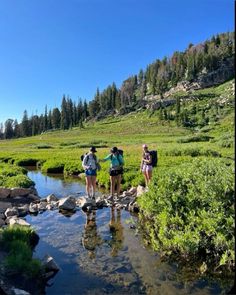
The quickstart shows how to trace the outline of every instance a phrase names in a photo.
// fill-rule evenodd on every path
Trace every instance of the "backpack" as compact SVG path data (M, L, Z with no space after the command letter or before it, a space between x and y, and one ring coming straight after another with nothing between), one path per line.
M158 159L157 150L153 150L148 152L150 153L150 154L152 158L152 163L150 164L154 167L158 167L157 166Z
M86 154L81 155L81 158L80 156L82 163L84 159L84 158L88 153L84 153ZM94 157L94 159L98 165L97 161L97 158L95 154ZM87 164L89 157L87 157L87 160L85 164ZM100 166L100 165L99 164L99 166Z
M120 155L121 155L123 159L123 155L124 153L122 149L119 149L117 150L118 154L117 160L118 160L120 165L122 165L122 163L120 163L119 156ZM112 156L113 156L111 153L111 158L112 160Z

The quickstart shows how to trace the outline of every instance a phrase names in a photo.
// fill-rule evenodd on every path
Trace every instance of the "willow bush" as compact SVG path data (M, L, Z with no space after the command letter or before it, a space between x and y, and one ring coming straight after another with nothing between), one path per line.
M165 171L160 171L154 174L153 179L148 192L138 199L141 209L141 214L142 220L146 220L145 226L152 245L155 250L159 250L168 255L177 254L183 257L200 257L208 266L213 265L217 268L221 266L234 267L235 261L234 251L235 247L234 230L234 173L233 166L226 163L221 159L203 158L200 157L189 162Z

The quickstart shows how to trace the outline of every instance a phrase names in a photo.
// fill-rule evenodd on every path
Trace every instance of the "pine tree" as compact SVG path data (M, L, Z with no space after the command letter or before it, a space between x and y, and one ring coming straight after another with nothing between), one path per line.
M61 118L61 114L58 108L54 108L52 112L52 128L55 129L59 129L60 127Z
M15 122L11 119L7 119L5 123L5 139L12 139L14 136L13 122Z
M21 133L23 137L29 136L30 135L29 130L29 121L27 112L25 109L23 116L21 124Z

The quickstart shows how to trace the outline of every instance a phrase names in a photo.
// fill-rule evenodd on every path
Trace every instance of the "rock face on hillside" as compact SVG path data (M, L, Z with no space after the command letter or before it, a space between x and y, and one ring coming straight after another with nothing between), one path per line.
M228 58L227 60L223 61L218 69L214 71L210 72L203 71L197 78L196 80L192 82L188 81L184 81L178 82L177 86L172 88L168 91L163 94L163 99L160 98L160 95L151 95L144 97L143 101L146 101L146 107L152 109L159 109L161 105L164 107L171 105L175 103L175 99L172 98L175 93L181 91L188 92L192 90L196 90L210 87L218 85L225 82L230 79L234 78L235 75L234 58Z

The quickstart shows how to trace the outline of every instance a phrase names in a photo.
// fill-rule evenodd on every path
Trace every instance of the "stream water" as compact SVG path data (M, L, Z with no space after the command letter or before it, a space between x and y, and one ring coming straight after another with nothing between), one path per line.
M180 279L177 273L177 265L161 262L160 257L151 250L145 247L140 236L131 224L138 218L130 215L128 211L104 208L94 211L89 215L80 210L66 216L58 212L58 210L45 212L36 216L27 215L27 220L36 230L40 238L39 242L35 249L34 257L42 258L46 254L52 255L61 270L48 282L46 289L46 295L109 294L147 294L151 295L162 294L204 294L223 294L227 292L214 281L210 282L201 279L192 281ZM28 175L36 184L36 189L42 198L53 192L58 198L72 194L78 196L84 194L86 187L75 178L64 179L62 175L44 175L38 171L29 171Z

